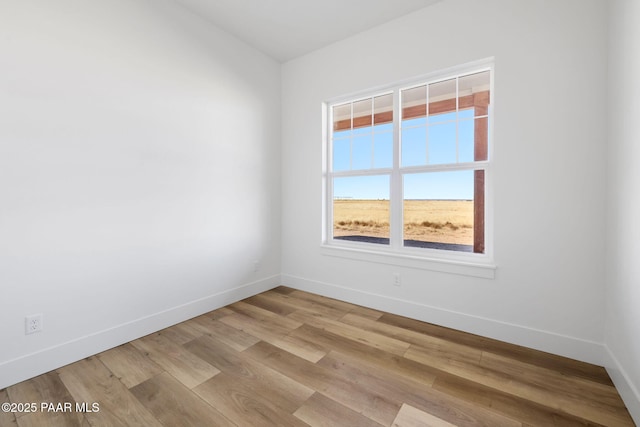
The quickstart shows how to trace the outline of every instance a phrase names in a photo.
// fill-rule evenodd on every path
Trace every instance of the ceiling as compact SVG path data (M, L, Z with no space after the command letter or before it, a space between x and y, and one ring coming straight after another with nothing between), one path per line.
M212 23L280 62L284 62L384 23L437 2L441 0L274 0L175 0Z

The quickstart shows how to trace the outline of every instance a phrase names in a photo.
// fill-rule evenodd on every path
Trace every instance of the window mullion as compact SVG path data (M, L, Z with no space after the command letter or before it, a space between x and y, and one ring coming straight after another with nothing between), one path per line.
M370 140L371 148L371 161L370 166L372 169L375 168L375 122L374 124L375 118L375 97L372 97L371 108L371 142Z
M429 155L429 133L430 129L429 116L430 110L429 112L430 90L430 85L426 83L425 88L425 131L426 129L425 136L426 140L425 141L426 146L425 157L425 163L427 166L430 162Z
M351 101L350 108L351 108L350 115L350 127L351 131L349 137L350 150L349 165L349 169L352 170L353 168L353 140L354 118L354 106L353 108L354 103L352 102Z
M459 116L459 96L460 98L459 89L459 76L456 76L456 89L455 93L456 107L456 117L455 124L456 128L455 133L455 139L456 159L456 163L459 163L460 159L459 158L459 121L460 123Z
M400 91L395 89L393 100L393 167L391 175L390 202L390 245L392 249L398 249L402 248L403 230L402 185L402 176L400 172L400 132L401 108Z
M324 129L325 137L328 136L328 140L325 161L323 161L324 167L323 175L324 179L323 198L323 203L324 207L323 212L324 219L323 224L323 231L322 238L324 242L330 241L333 237L333 207L332 205L333 195L333 129L334 117L332 108L327 108L326 114L328 118L326 125Z

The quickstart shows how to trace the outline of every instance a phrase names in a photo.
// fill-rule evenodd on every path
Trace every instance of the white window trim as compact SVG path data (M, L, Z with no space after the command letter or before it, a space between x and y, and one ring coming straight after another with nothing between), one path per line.
M322 194L323 200L321 253L325 255L352 259L361 261L442 272L491 279L495 277L496 266L493 260L493 189L494 111L494 58L484 60L453 67L387 86L329 100L323 103L323 179ZM428 166L429 171L467 169L471 166L481 166L485 171L485 253L481 254L424 248L412 248L403 246L402 193L402 174L413 169L417 172L426 170L421 166L400 168L399 142L400 124L400 91L413 86L445 80L457 75L482 71L491 70L490 86L488 160L469 163ZM330 106L344 102L349 102L394 92L393 117L393 137L394 163L392 168L387 168L351 171L329 172L332 159L331 144L329 140L331 133L332 119ZM386 175L390 175L390 245L383 245L357 242L332 238L333 228L333 177L373 175Z

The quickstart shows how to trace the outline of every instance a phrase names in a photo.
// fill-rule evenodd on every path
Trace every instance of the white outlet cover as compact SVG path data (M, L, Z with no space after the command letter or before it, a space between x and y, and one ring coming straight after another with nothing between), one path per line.
M25 334L32 334L43 330L43 314L36 314L34 315L30 315L25 318Z

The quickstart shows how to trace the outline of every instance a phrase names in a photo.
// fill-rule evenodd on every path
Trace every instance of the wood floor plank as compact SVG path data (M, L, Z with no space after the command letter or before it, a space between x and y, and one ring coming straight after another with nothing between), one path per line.
M127 343L104 352L97 355L101 362L128 388L130 388L157 375L162 372L162 368L146 356L131 344Z
M289 294L296 290L294 289L289 287L283 286L279 286L275 288L274 288L267 292L270 292L268 293L275 292L287 295L288 294Z
M17 426L16 418L13 412L5 411L0 411L0 426L14 427ZM11 403L6 389L0 389L0 404Z
M234 312L244 315L271 327L276 327L279 329L290 331L299 327L302 323L285 316L280 316L272 312L245 302L243 301L239 301L229 306Z
M230 420L240 426L306 426L306 424L288 412L279 407L266 396L261 393L260 389L253 388L256 384L249 380L222 373L194 388L194 392L218 410Z
M401 376L419 381L428 386L432 384L436 378L442 371L430 367L415 361L404 358L369 346L363 343L351 340L324 330L307 325L303 326L292 332L291 336L315 342L326 354L332 351L337 351L343 354L358 358L361 364L367 365L371 369L385 370Z
M183 344L199 337L203 335L203 332L193 327L190 323L190 321L186 321L172 326L159 331L158 333L171 340L175 343L179 345Z
M219 320L221 322L238 330L262 340L273 343L281 339L292 331L291 329L282 327L272 323L260 321L239 313L234 313L233 315L227 316Z
M218 374L220 371L196 356L187 351L181 346L175 343L160 333L152 334L131 342L131 344L189 388L192 388Z
M37 403L36 411L32 412L19 412L15 414L19 426L37 425L66 426L82 426L84 419L84 414L75 412L75 401L59 377L57 373L53 372L49 372L36 377L8 388L7 393L11 402L22 403ZM74 411L62 412L64 411L57 412L55 409L59 403L66 404L71 404ZM42 409L41 403L48 403L56 405L52 408Z
M453 360L458 360L473 363L479 363L482 357L482 350L478 349L426 334L417 332L380 322L364 318L350 313L344 316L340 321L354 327L400 340L407 343L418 345L441 357Z
M77 424L74 418L70 417L64 412L53 412L53 409L51 413L46 413L42 412L38 413L30 413L17 419L17 427L71 427L75 426L84 427L91 427L85 416L81 416Z
M297 382L293 379L256 361L242 352L238 352L212 337L204 336L187 344L186 348L191 352L214 366L227 375L252 382L255 390L263 390L263 394L269 397L272 402L289 413L293 413L303 402L313 394L314 390Z
M292 312L298 310L302 310L321 315L327 318L338 320L348 312L343 309L338 309L330 305L297 297L291 294L283 294L272 292L267 292L269 293L262 294L266 299L283 304L293 309Z
M434 340L438 342L446 341L443 338L410 329L371 319L352 313L348 313L339 320L349 325L385 335L391 337L400 339L411 344L416 344L421 345L426 340ZM479 356L482 350L478 350L474 347L465 347L475 351Z
M505 373L498 369L493 369L476 364L440 358L429 350L412 345L404 356L408 358L428 365L449 373L514 395L554 409L561 410L575 416L584 418L597 423L618 425L626 425L622 415L612 415L597 408L592 408L587 405L575 394L569 394L568 391L556 393L545 384L530 383L524 378Z
M358 342L364 343L372 347L398 355L403 355L409 347L409 343L392 338L373 332L363 330L344 323L302 311L297 311L287 316L287 317L298 321L302 324L310 325L315 327L352 340Z
M351 358L336 352L331 352L317 364L331 370L341 377L351 381L356 381L371 392L381 395L391 395L403 403L407 403L419 409L458 426L489 426L520 427L522 423L511 418L433 389L413 380L403 377L396 376L384 370L371 370L361 366L356 358Z
M299 328L283 337L271 342L274 345L297 356L314 363L318 361L328 353L328 349L318 344L314 338L302 336L296 332Z
M319 393L315 393L293 415L311 426L316 427L354 426L363 427L381 427L382 425L358 413Z
M258 342L258 338L243 331L228 325L218 320L209 317L201 316L199 317L188 321L188 323L203 333L203 335L207 335L215 337L238 351L241 351ZM230 310L231 315L236 313Z
M313 302L317 304L336 309L342 311L344 315L354 309L355 305L335 299L315 294L297 290L295 290L289 294L296 299L303 300Z
M625 407L615 387L562 374L548 369L490 353L485 351L482 358L481 367L489 369L495 372L501 372L525 382L528 388L542 390L546 396L546 402L540 399L536 402L557 408L561 407L566 412L598 423L620 425L633 425L633 421L624 411Z
M470 347L541 366L564 372L567 375L572 375L609 385L613 384L605 369L601 367L528 348L444 327L392 314L386 313L378 319L378 321L447 340Z
M90 424L95 426L128 427L134 426L147 427L160 427L161 425L156 419L96 357L91 357L61 368L58 370L60 378L71 395L76 402L99 403L99 411L84 413Z
M272 312L279 315L284 316L289 314L298 309L297 307L293 306L275 298L269 296L270 294L262 293L264 294L259 294L244 300L243 301L247 303L264 309ZM272 295L283 295L275 293Z
M392 425L392 427L456 427L455 425L411 406L404 403Z
M221 318L234 313L234 311L227 307L222 307L205 314L215 320L217 320Z
M401 402L394 396L377 394L368 389L357 381L350 381L336 372L293 355L266 342L261 342L244 351L246 354L302 384L314 389L341 404L383 425L390 425L401 406Z
M556 426L569 427L592 426L601 426L601 424L591 422L583 418L574 416L553 408L548 407L481 384L454 375L442 374L436 379L432 387L447 394L463 399L476 405L495 410L523 423L522 425L543 427Z
M323 296L296 290L288 296L299 305L300 309L325 315L326 317L338 320L347 313L360 314L364 317L381 317L384 313L380 313L375 310ZM332 316L328 314L333 313Z
M482 355L481 366L485 367L512 375L516 375L526 379L531 382L539 384L544 384L548 387L566 392L567 388L572 389L576 389L584 399L588 399L592 401L602 402L603 404L618 408L622 405L615 387L577 377L565 375L561 372L556 371L543 367L484 351Z
M4 391L7 396L7 400L16 403L28 403L46 400L64 401L64 398L70 398L67 388L61 382L57 374L52 371L11 386ZM16 414L19 417L23 414Z
M236 425L229 420L211 405L207 403L166 372L165 372L131 388L131 392L164 426L190 426L199 427L204 425L227 426L231 427Z
M372 320L378 320L384 313L380 311L360 306L354 305L352 309L346 314L352 314Z

